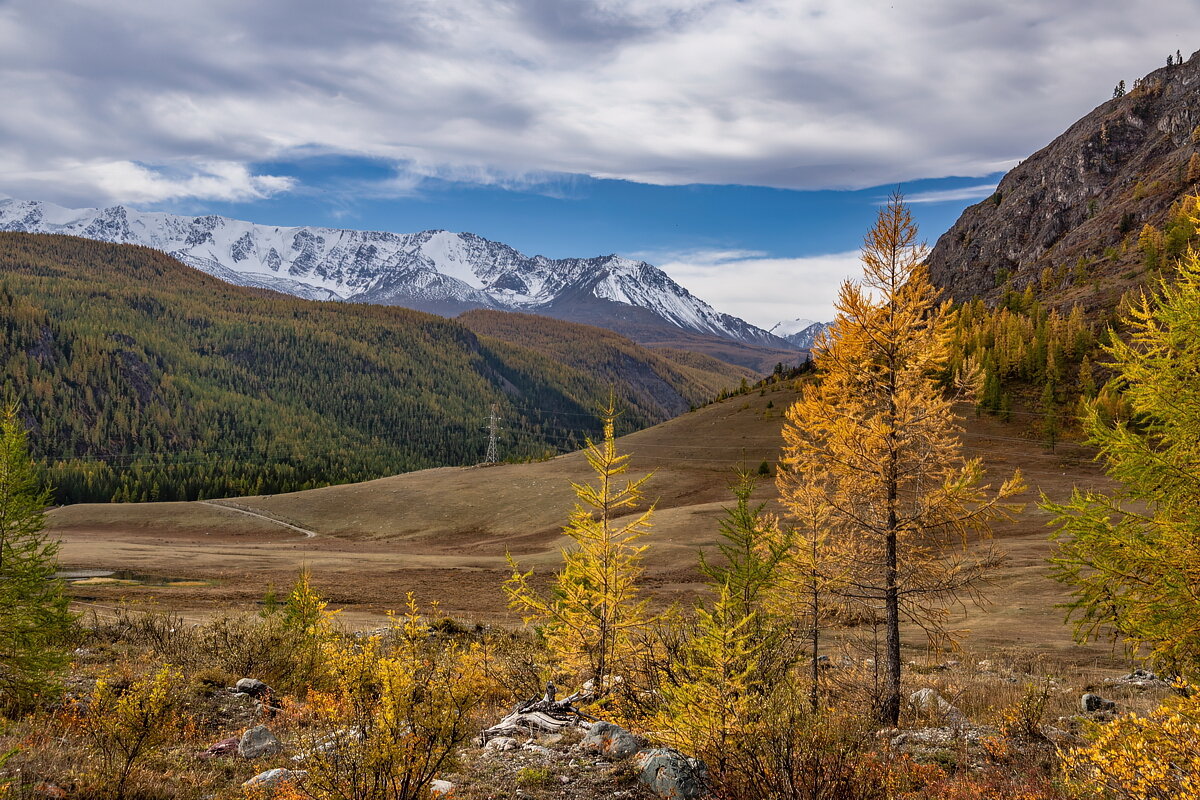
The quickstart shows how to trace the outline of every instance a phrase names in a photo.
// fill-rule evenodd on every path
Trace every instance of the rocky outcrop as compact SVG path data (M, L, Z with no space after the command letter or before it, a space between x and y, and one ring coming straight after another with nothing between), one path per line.
M1200 149L1195 132L1200 121L1200 63L1199 52L1184 63L1158 69L1146 76L1127 94L1101 104L1046 147L1029 157L1003 177L994 195L966 210L952 228L940 237L929 258L931 278L956 300L997 296L1005 285L1020 289L1038 279L1044 267L1071 268L1084 256L1086 271L1121 272L1130 264L1104 252L1131 234L1136 236L1144 223L1160 223L1173 202L1196 186L1187 180L1189 161Z

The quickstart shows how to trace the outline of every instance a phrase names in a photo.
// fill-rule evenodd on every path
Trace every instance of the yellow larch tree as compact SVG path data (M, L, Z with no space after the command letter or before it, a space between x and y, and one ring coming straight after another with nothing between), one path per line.
M975 371L966 367L954 381L960 392L946 390L943 385L952 313L948 304L938 304L924 265L926 251L901 196L897 192L883 208L862 249L863 281L843 283L836 305L837 315L831 334L815 350L818 377L787 412L783 435L787 478L780 486L784 504L794 503L800 486L820 487L834 535L848 542L844 596L871 604L882 616L886 636L883 683L877 713L884 724L897 724L901 707L901 621L918 625L933 638L947 635L942 622L949 604L974 591L980 577L997 562L990 550L966 548L969 533L986 534L987 522L1007 512L1003 501L1024 488L1017 474L993 492L983 485L982 463L964 458L953 404L975 379Z
M648 624L647 601L638 597L645 545L636 543L649 532L653 507L638 512L644 483L650 477L621 481L629 466L629 456L617 453L614 430L617 415L612 399L602 413L604 439L598 444L588 440L585 455L596 476L595 484L571 484L579 499L562 533L572 541L562 552L563 564L554 579L549 594L538 592L530 583L533 571L522 572L510 555L513 574L503 585L511 608L521 611L527 624L539 625L549 648L564 668L593 681L594 693L603 694L609 678L630 665L636 631Z

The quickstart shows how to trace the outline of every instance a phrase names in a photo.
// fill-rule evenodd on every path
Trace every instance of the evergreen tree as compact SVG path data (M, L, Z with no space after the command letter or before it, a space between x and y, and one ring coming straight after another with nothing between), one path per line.
M1162 667L1195 678L1200 676L1200 571L1200 507L1195 503L1200 491L1200 376L1200 255L1192 251L1181 261L1177 278L1172 283L1161 282L1154 298L1144 296L1128 308L1123 322L1130 335L1124 341L1114 336L1106 347L1115 376L1086 408L1082 422L1092 444L1098 446L1108 474L1123 486L1112 493L1076 490L1068 502L1056 503L1042 497L1042 506L1056 515L1058 552L1054 561L1057 578L1072 588L1076 633L1082 640L1112 629L1133 649L1145 648ZM1112 397L1122 397L1129 407L1122 418L1112 419Z
M59 676L68 659L63 643L73 622L61 581L55 579L57 546L43 535L44 509L49 504L49 492L39 486L34 464L29 456L25 430L15 405L9 405L0 415L0 705L11 710L28 706L36 697L52 693L58 686Z
M901 708L901 621L905 619L922 627L931 637L946 635L939 622L944 612L943 604L969 592L993 561L957 547L970 532L986 533L985 522L1003 512L998 502L1023 488L1017 475L992 495L981 484L983 470L979 460L964 461L952 404L937 382L949 354L950 309L935 304L936 291L929 281L912 217L898 194L891 198L866 238L863 249L864 283L846 282L840 292L832 338L818 348L815 365L821 380L806 387L801 398L788 410L784 433L784 459L789 473L822 488L838 535L855 541L846 592L880 609L885 626L884 685L877 712L882 723L896 725Z
M737 501L734 507L726 509L726 517L720 521L718 549L725 564L711 564L701 552L700 569L710 580L715 594L727 588L730 596L728 601L736 613L746 616L763 613L768 594L779 585L783 566L787 558L789 543L774 517L764 513L766 503L751 504L750 498L756 485L755 477L743 470L732 490Z
M556 575L549 596L535 590L529 583L534 571L521 572L510 555L509 562L515 571L504 585L510 607L523 611L526 623L538 622L550 649L567 669L592 680L596 694L604 693L608 678L630 663L634 649L634 634L649 622L646 599L639 599L643 555L648 546L636 542L648 533L653 507L636 513L647 476L620 484L619 479L628 469L629 456L617 453L614 431L617 416L612 399L602 413L604 439L598 444L588 440L585 455L598 480L595 484L572 484L579 499L563 532L575 546L562 550L563 566Z

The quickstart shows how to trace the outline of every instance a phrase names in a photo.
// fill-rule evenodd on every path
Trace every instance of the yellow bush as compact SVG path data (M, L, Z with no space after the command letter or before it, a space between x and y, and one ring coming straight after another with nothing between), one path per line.
M117 800L124 798L129 779L138 763L171 739L180 724L177 712L177 691L183 677L169 665L161 668L158 672L135 680L123 693L105 679L98 680L80 719L81 727L100 757L105 775L105 785Z
M397 620L389 636L373 636L360 642L330 642L326 649L335 687L328 693L310 693L310 708L313 715L303 766L309 773L303 788L316 800L412 800L425 796L430 782L452 764L455 752L475 730L473 715L480 702L479 686L485 681L475 647L441 643L432 638L410 597L408 612Z
M1191 696L1164 703L1146 716L1124 715L1097 729L1095 736L1088 745L1068 753L1062 760L1067 782L1081 797L1123 800L1195 800L1200 797L1200 693L1192 691Z

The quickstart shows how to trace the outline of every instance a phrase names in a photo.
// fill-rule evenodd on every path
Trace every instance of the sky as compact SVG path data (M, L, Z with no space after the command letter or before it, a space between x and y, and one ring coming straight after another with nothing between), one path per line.
M272 225L320 225L405 232L431 228L468 231L552 258L616 253L650 261L717 308L766 327L783 318L829 319L837 284L856 271L856 251L882 200L895 188L903 190L930 245L968 205L989 196L1001 175L1133 79L1200 45L1187 23L1195 19L1195 0L1069 0L984 3L956 0L379 0L0 0L0 194L81 208L116 204L188 214L215 213Z

